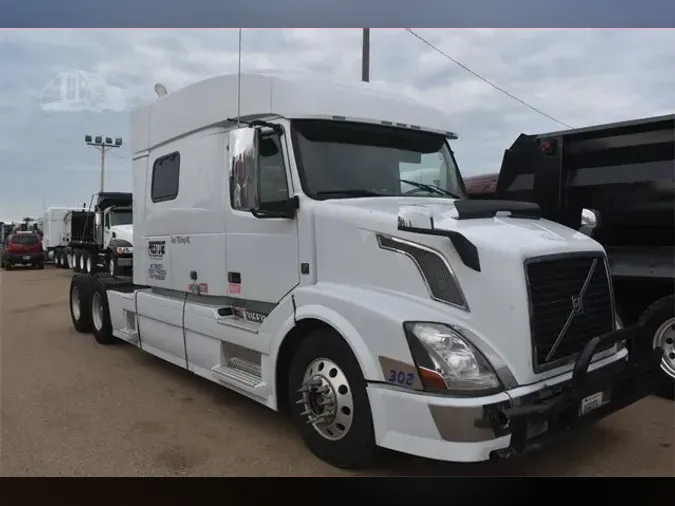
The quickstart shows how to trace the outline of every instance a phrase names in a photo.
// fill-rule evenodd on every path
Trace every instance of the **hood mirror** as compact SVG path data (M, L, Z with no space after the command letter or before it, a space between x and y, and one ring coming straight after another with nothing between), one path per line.
M596 210L588 209L584 208L581 212L581 225L586 227L597 228L600 223L600 213Z
M433 214L429 208L420 206L408 206L400 208L398 215L398 229L403 231L426 230L434 230L435 228Z

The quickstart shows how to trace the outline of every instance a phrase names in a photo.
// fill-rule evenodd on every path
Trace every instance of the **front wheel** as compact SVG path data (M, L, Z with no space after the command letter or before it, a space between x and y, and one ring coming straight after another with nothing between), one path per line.
M116 277L120 275L120 269L117 256L115 254L111 253L108 257L108 271L111 276Z
M641 340L645 345L649 344L656 348L661 348L664 353L661 365L663 377L655 393L659 396L675 400L675 296L672 295L661 299L654 303L644 312L640 318L638 326L643 334Z
M298 428L305 443L312 453L325 462L340 468L363 468L370 463L376 447L370 406L366 390L366 383L358 362L347 343L329 329L320 329L309 334L302 342L293 356L290 369L289 396L293 421Z

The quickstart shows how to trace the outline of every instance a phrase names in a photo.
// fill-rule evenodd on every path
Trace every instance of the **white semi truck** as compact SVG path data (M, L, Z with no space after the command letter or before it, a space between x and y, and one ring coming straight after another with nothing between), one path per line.
M377 446L439 460L471 462L521 455L571 426L602 418L651 393L657 378L662 351L629 356L625 343L635 334L618 323L604 249L590 237L541 218L534 203L467 201L450 142L456 139L443 112L407 98L385 94L367 84L341 84L262 74L255 74L238 76L223 76L197 83L132 111L134 265L133 278L76 274L70 285L70 311L74 327L105 345L121 340L276 410L288 408L307 446L320 458L340 468L366 466ZM433 158L437 184L400 182L405 172Z

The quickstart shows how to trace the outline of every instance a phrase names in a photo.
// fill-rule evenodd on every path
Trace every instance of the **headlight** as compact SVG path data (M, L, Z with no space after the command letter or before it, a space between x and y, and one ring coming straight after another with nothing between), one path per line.
M124 247L118 247L117 250L117 254L119 255L128 254L132 252L132 248Z
M478 350L471 345L462 335L445 325L437 323L413 322L405 322L404 327L413 358L420 372L420 376L426 391L436 391L461 395L488 395L502 390L502 386L492 367Z

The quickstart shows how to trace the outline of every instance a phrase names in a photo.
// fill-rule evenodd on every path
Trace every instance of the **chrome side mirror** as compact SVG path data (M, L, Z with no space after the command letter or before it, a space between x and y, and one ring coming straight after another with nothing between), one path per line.
M589 209L583 208L581 214L581 225L586 227L595 228L599 226L600 222L600 213L596 210Z
M256 209L258 205L258 189L259 167L258 153L259 145L259 132L256 128L248 127L243 127L229 131L229 166L231 198L236 209Z
M430 209L422 206L406 206L400 208L398 215L398 229L403 231L408 230L434 230L435 228L433 215Z

